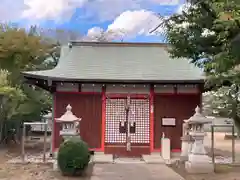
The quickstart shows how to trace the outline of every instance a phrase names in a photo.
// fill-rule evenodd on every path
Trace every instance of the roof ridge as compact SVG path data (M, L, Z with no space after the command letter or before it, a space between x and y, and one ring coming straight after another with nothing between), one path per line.
M144 47L166 47L169 45L166 43L158 43L148 42L150 43L146 42L103 42L87 41L70 41L70 44L73 46L120 46L137 47L141 46Z

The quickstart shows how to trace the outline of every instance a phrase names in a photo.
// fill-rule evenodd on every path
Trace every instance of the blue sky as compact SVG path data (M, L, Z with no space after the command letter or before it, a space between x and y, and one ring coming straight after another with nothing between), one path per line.
M103 36L110 40L117 40L141 42L162 42L163 37L156 35L150 35L149 31L155 27L161 22L157 15L158 13L162 16L169 16L174 13L179 13L183 5L183 0L14 0L15 3L10 3L10 0L1 0L0 9L0 21L5 22L13 22L21 25L27 27L31 25L37 25L46 29L52 29L56 28L63 29L69 29L80 33L85 39L94 40ZM162 29L157 30L161 33Z

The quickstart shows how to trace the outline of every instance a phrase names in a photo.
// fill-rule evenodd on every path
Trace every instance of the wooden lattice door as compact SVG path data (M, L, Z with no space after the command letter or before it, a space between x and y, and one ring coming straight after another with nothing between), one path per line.
M141 149L143 150L142 154L146 154L146 150L148 152L149 149L150 137L149 104L149 98L139 99L130 99L129 111L126 110L127 98L119 98L117 99L106 99L106 121L105 140L105 144L106 148L112 148L111 152L116 154L128 153L132 152L134 156L134 151L141 153ZM130 149L129 145L130 142Z

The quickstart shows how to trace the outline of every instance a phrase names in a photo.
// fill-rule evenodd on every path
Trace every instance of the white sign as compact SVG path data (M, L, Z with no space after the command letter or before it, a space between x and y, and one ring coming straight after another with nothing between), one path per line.
M175 126L176 124L176 119L174 118L162 118L162 125L165 126Z

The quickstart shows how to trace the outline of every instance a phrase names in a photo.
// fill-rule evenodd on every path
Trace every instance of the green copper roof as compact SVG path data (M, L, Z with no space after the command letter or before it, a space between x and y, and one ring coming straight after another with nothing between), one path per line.
M145 43L140 44L136 43L107 43L85 42L83 43L73 43L72 49L67 46L62 47L61 57L57 66L51 70L27 72L23 73L25 77L34 77L43 79L62 80L93 81L137 81L147 81L151 82L158 81L200 81L204 79L203 72L192 64L191 65L187 59L172 59L170 58L165 45Z

